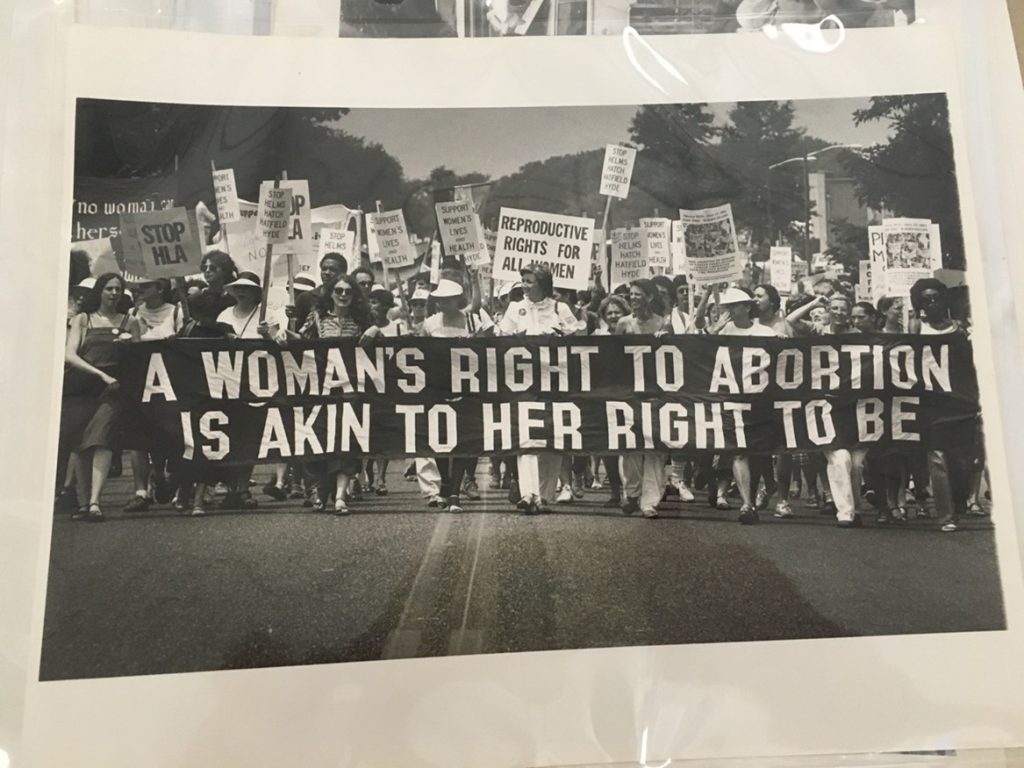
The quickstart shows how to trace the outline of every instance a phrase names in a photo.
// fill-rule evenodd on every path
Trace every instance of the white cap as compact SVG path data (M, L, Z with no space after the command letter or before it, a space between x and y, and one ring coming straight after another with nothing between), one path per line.
M293 286L294 290L303 292L315 289L316 283L312 276L305 274L295 275L293 282Z
M235 287L253 287L258 289L262 287L259 278L256 274L249 272L242 272L236 280L223 286L225 289Z
M522 288L522 284L519 280L511 283L504 283L498 294L499 298L505 296L511 293L511 291L517 288Z
M75 287L87 290L90 290L94 288L96 283L96 278L92 277L87 277L80 281Z
M442 298L462 296L464 292L462 286L458 283L454 281L446 279L441 279L438 284L437 288L432 291L430 295L436 298Z

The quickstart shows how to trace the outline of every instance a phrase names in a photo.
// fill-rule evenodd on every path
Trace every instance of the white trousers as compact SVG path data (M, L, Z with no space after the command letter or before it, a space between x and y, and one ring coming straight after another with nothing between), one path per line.
M423 497L429 499L439 494L441 477L436 462L432 459L424 459L416 458L415 462L418 484Z
M823 452L827 463L827 472L833 501L837 509L837 521L852 521L860 504L860 492L866 449L858 448L856 449L838 449Z
M542 453L538 454L522 455L517 458L518 480L521 497L525 500L535 496L547 502L554 501L558 477L561 464L561 460L558 454Z
M638 498L642 509L656 508L663 496L665 485L665 454L653 452L627 453L622 456L623 489L627 498Z

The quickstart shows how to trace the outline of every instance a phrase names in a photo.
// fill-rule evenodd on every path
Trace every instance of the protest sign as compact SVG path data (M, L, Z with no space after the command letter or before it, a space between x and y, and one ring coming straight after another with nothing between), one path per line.
M678 220L673 220L671 226L672 239L670 244L671 266L671 273L685 275L689 278L688 271L686 267L685 249L683 242L683 229L682 222Z
M672 222L666 218L640 218L640 228L642 235L642 245L643 257L647 266L653 271L670 269L671 263L670 243Z
M213 183L218 219L221 225L239 221L241 216L234 173L233 169L212 170Z
M703 283L732 281L740 278L743 273L743 256L739 249L733 218L731 203L716 207L698 210L680 210L680 219L683 231L682 239L687 268L695 280Z
M636 149L609 143L606 147L602 171L602 178L600 188L600 194L623 199L628 196L631 180L631 176L637 153Z
M171 340L131 345L118 377L124 394L154 433L173 437L165 448L182 459L243 464L345 452L365 456L492 455L532 449L592 453L649 450L686 454L826 449L841 446L902 444L920 449L947 444L973 428L980 405L969 340L960 335L909 338L863 334L854 348L819 338L789 339L682 335L647 340L644 346L614 337L543 339L500 338L401 340L366 349L351 338L285 348L259 341ZM218 428L227 439L212 439L200 426L206 411L220 412Z
M858 264L858 283L856 287L861 300L873 301L874 291L872 277L872 263L870 259L865 260L860 260Z
M285 243L288 236L288 225L291 206L291 190L285 187L275 187L265 182L261 187L258 214L258 231L267 244L274 246Z
M120 239L126 272L150 278L165 278L182 277L199 272L202 253L195 223L191 221L185 208L173 208L168 210L145 213L125 213L120 216Z
M374 244L370 248L370 260L382 262L385 269L394 269L410 266L415 263L417 255L415 247L410 241L403 213L400 209L366 214L368 241Z
M168 209L174 205L178 182L176 176L162 176L139 178L115 179L75 176L72 207L71 241L103 239L119 234L119 215L126 213L144 213Z
M594 226L593 219L522 210L502 207L500 212L493 271L494 279L502 281L515 281L520 279L520 269L535 263L546 264L551 270L555 287L582 290L587 288L591 271L591 242Z
M349 229L325 228L320 230L319 229L317 263L329 253L336 253L345 258L347 264L352 265L355 245L355 232Z
M780 294L787 295L791 293L793 288L793 255L791 247L770 247L770 267L771 282Z
M308 181L287 179L277 182L278 188L289 190L290 194L287 220L284 239L273 241L275 254L308 254L315 251L312 240L312 230ZM275 182L263 181L260 187L261 202L266 190L274 187Z
M488 261L488 255L483 239L482 225L474 208L474 201L470 198L448 202L435 203L435 209L441 241L447 254L454 257L462 257L468 266L477 266Z
M941 246L938 240L937 226L927 219L894 218L884 220L881 226L869 227L869 239L872 260L876 268L872 276L879 285L875 288L884 295L909 297L911 286L918 280L933 276L935 270L942 267Z
M102 274L111 272L118 273L124 271L124 265L117 262L113 245L109 237L77 241L72 244L72 249L85 252L89 259L91 276L98 276Z
M650 276L651 272L646 263L643 251L643 231L635 228L620 228L611 231L611 272L609 276L609 288L613 290L620 285L627 284L633 280Z

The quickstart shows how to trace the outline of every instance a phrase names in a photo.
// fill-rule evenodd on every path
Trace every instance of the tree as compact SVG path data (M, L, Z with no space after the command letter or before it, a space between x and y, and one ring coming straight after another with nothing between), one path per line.
M453 200L453 190L456 186L479 183L488 181L488 176L475 172L459 174L442 165L431 171L426 178L407 182L403 208L410 231L423 237L430 237L436 226L435 202L448 201Z
M802 246L803 231L790 226L793 221L804 221L807 211L805 181L806 169L801 161L803 156L827 144L823 141L807 136L805 130L793 126L795 110L792 102L765 102L739 102L729 113L730 124L723 129L719 149L720 171L725 187L722 195L732 204L737 226L751 229L753 243L767 245L780 232L787 234L789 241ZM770 166L793 159L797 161L770 170Z
M843 162L857 181L859 197L863 203L879 209L887 209L897 216L930 219L941 226L944 267L964 269L964 247L952 137L950 130L947 99L943 94L873 97L869 107L855 111L853 117L857 124L875 121L887 121L891 128L889 142L868 148L861 156L848 156Z

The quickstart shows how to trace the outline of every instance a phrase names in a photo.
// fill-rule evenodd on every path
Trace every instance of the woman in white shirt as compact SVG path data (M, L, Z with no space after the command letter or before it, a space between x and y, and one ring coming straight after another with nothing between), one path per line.
M492 325L481 327L477 315L469 310L462 285L453 280L441 279L436 288L430 295L439 311L423 320L422 335L434 338L466 338L488 331ZM475 470L477 457L459 457L438 457L434 462L440 475L440 506L446 507L449 512L462 512L460 493L467 475ZM429 476L434 475L430 460L419 460L417 470Z
M569 307L553 298L553 276L545 265L525 267L521 271L524 300L511 303L504 314L498 328L499 335L530 336L563 336L580 334L585 328L585 323L576 319ZM549 510L548 503L554 498L561 461L557 454L542 453L519 456L517 461L521 499L517 504L518 508L528 514L535 514Z

